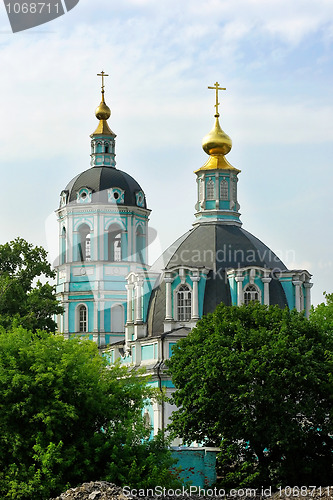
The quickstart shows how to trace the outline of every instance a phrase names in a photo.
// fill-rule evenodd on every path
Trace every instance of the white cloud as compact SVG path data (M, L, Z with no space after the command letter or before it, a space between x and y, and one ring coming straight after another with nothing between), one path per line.
M96 125L94 110L99 101L99 83L96 73L103 69L110 74L106 84L106 99L112 110L110 125L117 134L117 165L138 179L146 193L153 212L152 221L165 243L169 243L192 225L196 192L194 170L204 163L206 156L201 150L201 138L213 125L214 93L206 88L217 80L228 90L222 97L222 127L234 140L234 148L230 156L245 158L250 163L234 165L244 170L239 189L249 197L240 199L245 220L254 228L265 227L264 236L286 249L294 229L281 241L274 229L278 217L281 230L294 223L294 214L306 212L306 224L317 231L315 241L292 241L301 262L313 262L317 244L325 248L320 257L328 262L333 237L323 230L324 218L310 208L313 199L303 197L314 190L312 177L303 179L304 187L297 194L297 203L289 204L285 201L299 184L297 176L283 170L277 178L279 189L274 190L269 182L257 189L249 177L261 174L270 160L260 158L263 146L268 145L283 158L283 147L298 148L297 163L311 170L317 149L328 157L330 151L326 146L333 141L333 107L330 84L332 74L330 45L332 36L333 2L320 0L315 3L304 0L236 0L232 2L217 0L124 0L120 2L80 0L79 5L68 14L34 32L18 34L0 33L0 110L0 166L8 188L0 201L2 210L8 214L2 235L5 239L14 232L37 239L47 214L57 207L59 191L75 174L89 167L90 135ZM315 204L330 205L330 171L322 170L316 186L323 198ZM304 227L304 221L297 219L297 227ZM6 26L5 19L0 17L0 25ZM253 156L250 160L245 155L249 150ZM309 44L312 49L310 60L308 54ZM315 70L319 63L321 72Z

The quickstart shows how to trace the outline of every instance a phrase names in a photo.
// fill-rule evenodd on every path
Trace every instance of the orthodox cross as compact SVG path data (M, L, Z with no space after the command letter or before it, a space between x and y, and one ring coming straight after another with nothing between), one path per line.
M208 87L208 89L215 89L216 91L216 104L214 105L216 109L216 112L215 117L220 117L218 107L220 104L218 101L218 91L221 90L226 90L226 88L223 88L219 87L219 83L217 81L212 87Z
M107 73L106 75L104 71L100 72L102 73L97 74L97 76L101 76L102 78L102 93L104 93L104 77L109 76Z

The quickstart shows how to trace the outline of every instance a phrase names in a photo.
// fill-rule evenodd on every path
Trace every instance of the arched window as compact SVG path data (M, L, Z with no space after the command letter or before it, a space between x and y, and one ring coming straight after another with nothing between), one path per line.
M66 231L65 227L63 227L61 235L61 249L60 264L62 264L66 263Z
M145 241L145 237L144 235L142 226L138 226L136 232L136 247L137 261L144 263L144 255Z
M119 305L114 305L111 309L111 331L114 333L120 333L124 332L125 328L124 327L124 309L122 305L118 304Z
M178 290L177 293L177 317L178 321L189 321L191 318L191 292L188 286L186 285L181 285Z
M207 200L214 200L215 198L215 183L213 179L209 179L207 182L206 189L206 196Z
M78 331L83 333L88 331L87 311L87 307L83 304L78 307Z
M222 179L220 183L220 199L223 200L228 200L228 182L226 179Z
M108 230L108 261L122 261L122 231L117 224L112 224Z
M254 302L259 300L259 293L257 287L254 285L250 284L248 285L247 285L244 291L244 304L247 305L251 302Z
M109 153L109 144L107 144L109 143L105 144L105 153Z
M78 260L85 261L90 261L91 259L91 246L90 229L88 225L86 224L82 224L79 229L79 233L78 254Z

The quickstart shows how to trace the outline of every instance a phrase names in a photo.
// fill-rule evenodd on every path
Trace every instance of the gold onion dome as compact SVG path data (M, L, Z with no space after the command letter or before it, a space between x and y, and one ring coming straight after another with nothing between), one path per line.
M100 104L96 109L95 112L95 116L96 116L98 120L108 120L108 119L111 115L111 111L109 107L106 104L104 100L104 90L102 93L102 100Z
M218 82L216 82L213 87L208 87L208 89L214 89L216 92L216 102L215 106L216 110L215 117L215 124L211 131L203 138L202 144L203 150L210 156L206 162L202 167L195 171L195 173L205 170L214 170L218 169L231 170L238 173L241 172L230 164L225 157L230 151L232 147L232 140L222 129L219 122L219 113L218 108L220 104L218 101L218 91L227 89L219 87Z
M106 104L104 98L104 76L109 76L102 71L98 76L102 76L102 88L101 92L102 94L102 98L100 103L98 107L96 108L95 113L96 118L100 121L94 133L90 135L92 137L96 135L109 135L116 137L116 136L109 127L107 121L111 115L111 110Z
M211 131L204 137L202 142L202 146L205 152L209 155L225 155L229 153L232 147L232 141L230 137L221 129L219 122L219 117L218 113L215 117L216 119L215 124Z

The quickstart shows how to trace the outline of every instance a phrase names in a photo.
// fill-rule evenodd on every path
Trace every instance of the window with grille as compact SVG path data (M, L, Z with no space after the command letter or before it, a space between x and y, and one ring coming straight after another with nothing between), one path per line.
M87 332L87 309L85 305L81 305L80 307L79 305L79 332Z
M228 200L228 182L226 179L222 179L220 185L220 199L223 200Z
M257 287L254 285L249 285L245 288L244 293L244 304L247 305L251 302L254 302L259 300L259 293Z
M207 200L214 200L215 198L215 184L213 179L209 179L206 186L206 190L207 196L206 195Z
M189 321L191 318L191 292L188 286L186 285L181 285L177 293L177 315L178 321Z

